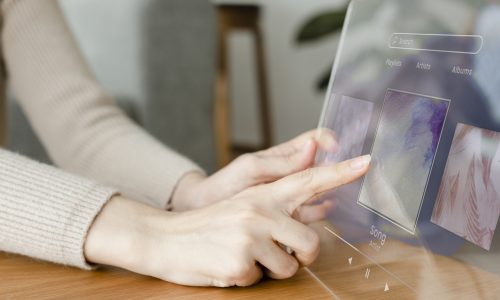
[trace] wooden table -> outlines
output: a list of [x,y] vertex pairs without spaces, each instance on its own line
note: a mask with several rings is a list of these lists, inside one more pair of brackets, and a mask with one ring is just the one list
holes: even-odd
[[149,277],[138,275],[122,270],[111,268],[105,268],[92,272],[82,271],[74,268],[59,266],[54,264],[36,261],[28,258],[4,253],[0,253],[0,299],[125,299],[218,299],[320,299],[332,299],[329,295],[306,271],[302,270],[294,277],[287,280],[279,281],[266,279],[257,285],[247,288],[197,288],[180,286]]
[[[37,261],[24,257],[0,252],[0,299],[194,299],[320,299],[407,299],[500,299],[500,276],[457,261],[451,258],[435,255],[430,256],[425,250],[401,243],[378,261],[381,266],[400,275],[404,281],[412,285],[413,292],[361,255],[355,253],[345,244],[328,236],[323,229],[322,234],[322,252],[316,262],[310,267],[322,280],[326,286],[333,287],[330,291],[322,285],[306,269],[301,269],[295,277],[281,281],[266,279],[254,286],[247,288],[197,288],[181,286],[114,268],[103,268],[97,271],[89,272],[44,262]],[[367,268],[371,269],[369,281],[363,276]],[[385,283],[389,283],[390,291],[383,292]],[[363,251],[369,245],[355,245]],[[348,264],[348,257],[352,257],[352,264]]]

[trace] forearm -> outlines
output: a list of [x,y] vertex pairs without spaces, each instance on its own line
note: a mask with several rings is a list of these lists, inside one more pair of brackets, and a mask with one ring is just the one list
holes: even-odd
[[113,100],[98,83],[87,65],[76,44],[55,0],[34,1],[28,0],[7,0],[1,2],[2,20],[2,48],[12,90],[26,113],[38,136],[56,164],[66,170],[95,179],[105,184],[116,187],[125,195],[153,206],[165,209],[177,182],[187,172],[199,169],[196,165],[163,145],[130,120],[115,104]]

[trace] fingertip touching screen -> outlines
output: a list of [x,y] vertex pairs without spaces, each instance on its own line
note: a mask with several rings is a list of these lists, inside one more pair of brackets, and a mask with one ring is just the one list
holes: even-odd
[[316,158],[316,165],[333,164],[362,155],[371,154],[372,160],[369,172],[361,179],[326,193],[318,200],[332,202],[326,220],[311,225],[321,237],[322,246],[319,258],[309,269],[334,298],[347,299],[377,296],[396,299],[461,298],[498,299],[500,292],[500,230],[497,225],[500,214],[500,32],[500,3],[494,1],[450,0],[353,0],[349,6],[318,130],[318,138],[332,134],[338,142],[334,149],[319,149]]

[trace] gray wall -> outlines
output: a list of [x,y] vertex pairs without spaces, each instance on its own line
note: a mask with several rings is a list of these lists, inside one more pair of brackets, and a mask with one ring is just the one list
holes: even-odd
[[212,112],[215,59],[215,29],[216,21],[213,7],[208,0],[122,0],[118,2],[113,0],[60,0],[69,22],[84,53],[101,83],[116,97],[125,97],[132,100],[146,129],[166,144],[193,159],[210,172],[215,169],[215,150],[213,140]]
[[145,72],[144,82],[146,90],[145,107],[145,125],[148,130],[172,147],[193,158],[207,169],[215,170],[214,150],[213,113],[214,81],[216,49],[215,11],[211,3],[205,0],[172,0],[166,1],[158,0],[151,2],[146,11],[145,24],[142,37],[143,57]]

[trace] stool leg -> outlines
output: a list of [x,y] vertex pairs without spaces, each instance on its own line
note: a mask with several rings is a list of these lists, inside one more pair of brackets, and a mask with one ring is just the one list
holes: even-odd
[[[219,167],[222,167],[231,161],[236,155],[268,148],[272,145],[272,130],[271,105],[269,100],[268,89],[266,74],[264,45],[260,25],[259,27],[260,12],[260,8],[255,6],[241,6],[221,6],[218,10],[218,31],[219,35],[218,42],[218,61],[215,91],[215,96],[214,125],[215,125],[218,162]],[[229,51],[228,46],[228,39],[230,31],[236,29],[241,29],[250,31],[254,37],[255,41],[255,51],[258,92],[258,100],[260,124],[261,142],[258,146],[250,146],[236,145],[231,141],[230,128],[231,122],[230,111],[228,67],[227,55]]]
[[255,49],[257,64],[257,74],[259,94],[259,104],[261,123],[262,148],[265,149],[272,146],[272,123],[271,114],[272,110],[270,101],[269,100],[268,88],[266,70],[266,65],[263,40],[260,27],[257,19],[253,29],[255,37]]
[[7,124],[6,107],[7,103],[6,102],[6,95],[4,86],[0,86],[0,92],[2,96],[0,96],[0,147],[5,146],[6,142],[7,130]]
[[227,50],[228,25],[220,12],[219,19],[218,55],[216,80],[215,85],[214,118],[218,166],[222,167],[228,164],[232,159],[230,139],[230,121],[229,96],[227,58],[228,48]]

